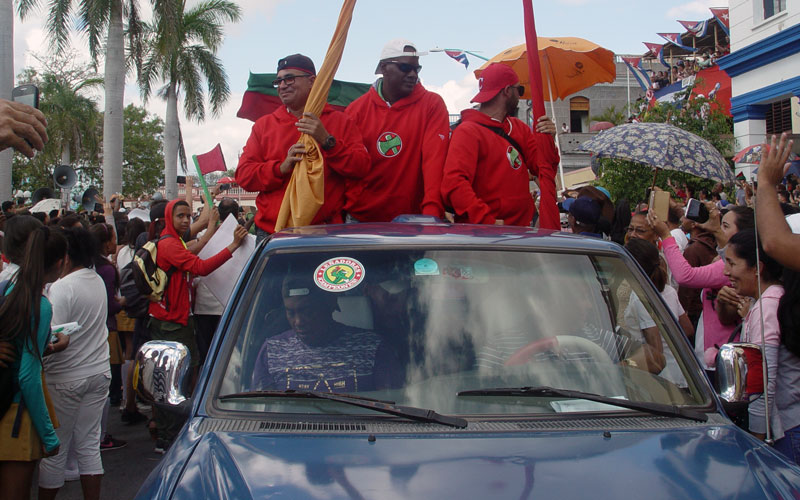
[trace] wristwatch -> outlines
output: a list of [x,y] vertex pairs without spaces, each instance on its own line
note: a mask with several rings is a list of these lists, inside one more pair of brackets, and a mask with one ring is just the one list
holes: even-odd
[[326,151],[327,151],[333,148],[336,144],[336,140],[334,136],[330,135],[329,135],[321,145],[321,148]]

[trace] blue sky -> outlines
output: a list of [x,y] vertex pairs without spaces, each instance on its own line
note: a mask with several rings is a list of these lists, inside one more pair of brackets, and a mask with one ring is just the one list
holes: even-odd
[[[182,121],[188,155],[209,151],[220,141],[229,167],[236,165],[238,153],[247,139],[252,123],[235,117],[250,72],[273,72],[278,59],[288,54],[299,52],[310,56],[320,68],[342,3],[331,0],[240,0],[244,20],[228,27],[225,43],[218,54],[228,74],[232,95],[221,116],[199,124]],[[488,58],[507,48],[524,42],[521,0],[467,1],[451,2],[408,0],[401,2],[360,0],[356,5],[344,54],[336,78],[371,83],[375,78],[374,71],[381,48],[390,38],[401,37],[413,40],[422,51],[435,47],[464,49],[478,52]],[[695,21],[711,18],[709,7],[727,7],[727,0],[533,0],[538,36],[574,36],[584,38],[620,54],[641,54],[646,50],[643,41],[661,43],[656,32],[683,32],[677,19]],[[420,59],[423,69],[420,76],[425,87],[441,94],[453,114],[466,106],[478,88],[472,71],[482,63],[471,56],[469,71],[443,53],[432,53]],[[32,62],[31,52],[44,53],[43,13],[39,12],[24,22],[15,19],[15,73]],[[128,76],[125,102],[142,103],[132,74]],[[154,98],[146,105],[150,111],[163,117],[166,104]],[[86,54],[83,38],[73,36],[73,45],[80,56]],[[186,0],[189,5],[197,4],[197,0]],[[98,95],[101,110],[103,95]]]

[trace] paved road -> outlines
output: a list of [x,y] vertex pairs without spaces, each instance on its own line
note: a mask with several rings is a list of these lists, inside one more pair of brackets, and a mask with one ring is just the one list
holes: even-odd
[[[150,439],[145,423],[128,426],[121,423],[119,411],[115,408],[111,408],[109,416],[109,429],[113,436],[128,442],[127,446],[118,449],[101,452],[105,474],[102,481],[102,490],[101,499],[120,500],[132,499],[147,476],[160,460],[161,456],[153,451],[155,442]],[[57,500],[79,500],[83,498],[79,480],[66,483],[57,496]],[[31,498],[38,498],[35,487]],[[36,477],[33,484],[36,485]]]

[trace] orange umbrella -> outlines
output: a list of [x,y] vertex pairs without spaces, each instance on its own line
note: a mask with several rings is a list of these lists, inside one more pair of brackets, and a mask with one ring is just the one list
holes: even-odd
[[[314,139],[306,134],[302,134],[300,140],[306,148],[306,152],[302,160],[295,166],[281,205],[275,226],[275,232],[287,227],[309,225],[324,202],[324,164],[318,145]],[[341,59],[354,9],[355,0],[345,0],[343,4],[335,30],[325,58],[309,95],[304,111],[320,116],[326,102],[332,81]]]
[[[538,37],[538,42],[540,63],[542,68],[542,87],[545,100],[561,99],[598,83],[610,83],[616,79],[616,68],[613,52],[584,39],[572,37],[552,38]],[[531,94],[525,43],[506,50],[496,55],[475,71],[476,78],[480,78],[482,71],[491,63],[499,62],[511,66],[519,76],[520,82],[525,88],[524,99],[531,99]]]

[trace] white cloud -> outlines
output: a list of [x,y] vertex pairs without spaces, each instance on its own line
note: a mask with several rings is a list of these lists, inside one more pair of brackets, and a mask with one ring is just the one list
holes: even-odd
[[728,0],[694,0],[672,8],[667,11],[666,17],[675,20],[679,20],[699,21],[711,18],[712,15],[709,9],[719,7],[728,7]]
[[426,89],[430,90],[439,94],[444,100],[450,114],[458,114],[462,110],[471,107],[470,99],[477,93],[478,89],[477,82],[472,71],[468,71],[466,75],[459,81],[453,80],[449,80],[440,86],[430,85],[425,85]]

